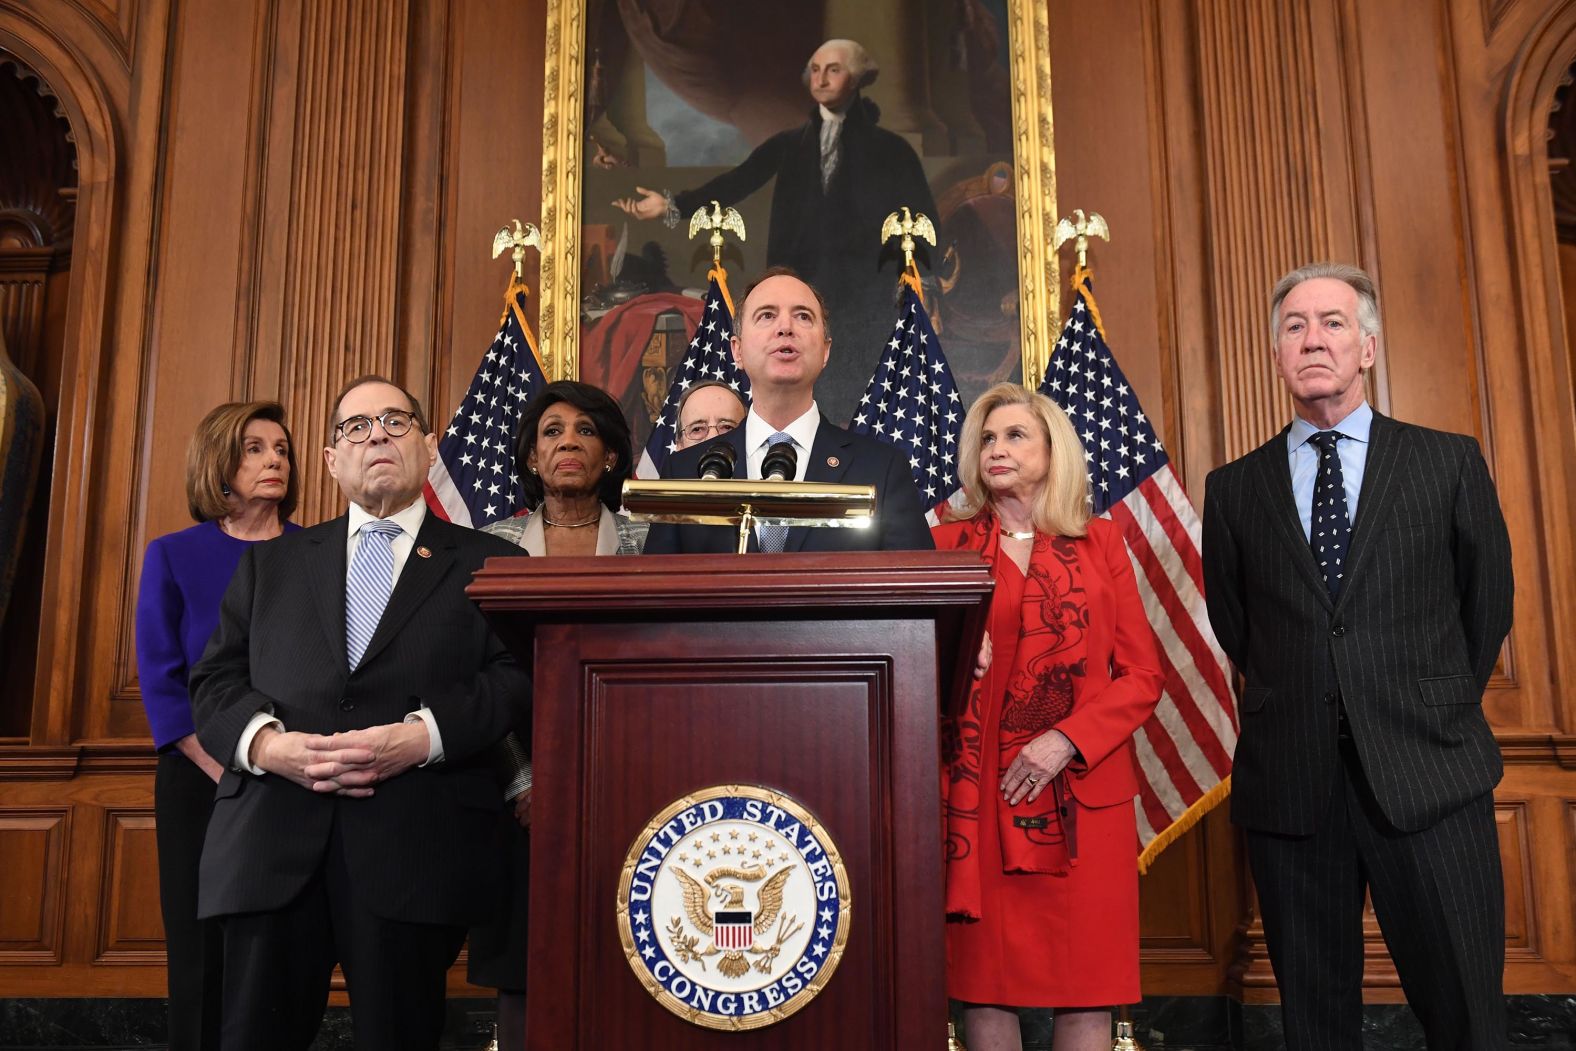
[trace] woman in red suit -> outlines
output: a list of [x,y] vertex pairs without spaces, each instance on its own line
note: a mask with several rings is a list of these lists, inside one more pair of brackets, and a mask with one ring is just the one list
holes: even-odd
[[938,549],[977,549],[993,567],[996,583],[988,630],[994,654],[966,709],[946,730],[948,994],[964,1003],[965,1036],[971,1051],[1022,1048],[1016,1007],[1054,1008],[1056,1051],[1110,1048],[1111,1005],[1139,1000],[1137,833],[1133,799],[1139,789],[1131,736],[1155,707],[1161,688],[1159,657],[1122,537],[1109,521],[1091,518],[1084,451],[1069,420],[1047,397],[1004,383],[985,393],[965,417],[959,463],[968,502],[933,531]]

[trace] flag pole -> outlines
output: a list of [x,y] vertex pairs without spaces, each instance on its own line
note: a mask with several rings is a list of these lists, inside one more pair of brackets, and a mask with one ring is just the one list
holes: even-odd
[[722,251],[725,245],[723,232],[734,233],[742,243],[746,240],[746,229],[741,215],[732,207],[723,208],[718,201],[712,200],[709,212],[706,205],[702,205],[690,219],[689,238],[693,239],[702,231],[710,231],[709,244],[712,250],[712,263],[708,275],[708,282],[716,280],[730,315],[734,315],[734,306],[726,281],[726,273],[721,260]]

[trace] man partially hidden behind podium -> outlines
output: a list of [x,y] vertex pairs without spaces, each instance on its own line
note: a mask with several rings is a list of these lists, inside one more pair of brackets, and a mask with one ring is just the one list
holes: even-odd
[[463,591],[486,557],[519,555],[517,547],[500,538],[452,525],[427,512],[420,494],[437,446],[417,403],[401,388],[374,376],[352,382],[336,402],[325,460],[350,503],[349,514],[246,551],[222,602],[217,630],[190,678],[199,742],[224,767],[201,862],[199,912],[224,919],[225,963],[223,1049],[307,1049],[319,1027],[335,962],[346,972],[357,1049],[436,1049],[442,1031],[446,977],[492,878],[491,842],[502,795],[485,753],[527,714],[530,681]]
[[[813,390],[831,355],[831,331],[820,294],[788,268],[771,268],[748,290],[738,309],[732,346],[735,360],[750,378],[752,404],[743,425],[704,443],[680,451],[668,461],[668,478],[695,478],[702,455],[719,443],[730,443],[735,453],[734,478],[759,479],[768,447],[790,441],[797,455],[796,481],[875,485],[877,514],[869,529],[809,527],[759,527],[749,541],[749,551],[811,552],[933,549],[933,544],[909,464],[894,446],[835,427],[819,413]],[[644,553],[730,553],[736,550],[737,534],[732,527],[653,524]]]

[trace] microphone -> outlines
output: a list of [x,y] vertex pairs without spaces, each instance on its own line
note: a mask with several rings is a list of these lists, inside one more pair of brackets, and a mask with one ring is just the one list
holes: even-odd
[[797,461],[797,454],[793,443],[785,441],[772,445],[768,450],[763,460],[761,470],[763,480],[785,481],[794,479],[796,475]]
[[723,480],[732,478],[737,452],[729,442],[716,442],[701,456],[698,466],[698,478],[705,480]]

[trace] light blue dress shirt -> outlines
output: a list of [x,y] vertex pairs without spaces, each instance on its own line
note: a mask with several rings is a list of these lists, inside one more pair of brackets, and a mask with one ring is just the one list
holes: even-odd
[[[1366,400],[1329,430],[1339,431],[1343,436],[1336,447],[1340,458],[1349,520],[1355,529],[1358,522],[1358,501],[1368,452],[1373,410]],[[1294,499],[1305,538],[1310,537],[1313,496],[1319,461],[1319,449],[1309,443],[1309,438],[1321,430],[1299,417],[1292,422],[1287,438],[1290,473]]]

